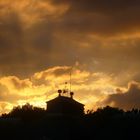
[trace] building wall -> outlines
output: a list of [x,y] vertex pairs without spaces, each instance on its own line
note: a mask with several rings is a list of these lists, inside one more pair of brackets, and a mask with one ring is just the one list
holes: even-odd
[[47,112],[50,113],[60,113],[65,114],[78,115],[82,115],[84,112],[84,106],[80,104],[74,104],[66,102],[55,102],[51,101],[53,102],[48,102],[47,105]]

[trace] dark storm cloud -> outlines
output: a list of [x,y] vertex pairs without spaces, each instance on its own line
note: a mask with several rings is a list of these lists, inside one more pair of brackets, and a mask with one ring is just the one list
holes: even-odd
[[63,30],[67,30],[68,31],[72,30],[75,32],[88,32],[93,33],[99,35],[108,35],[125,33],[132,32],[137,32],[140,28],[139,24],[140,22],[139,18],[140,14],[140,2],[137,0],[132,1],[132,0],[81,0],[77,0],[79,1],[71,0],[72,1],[66,0],[59,0],[61,1],[53,0],[49,0],[53,3],[57,5],[58,4],[62,4],[64,3],[69,5],[70,7],[66,14],[62,17],[62,21],[60,22],[60,26]]
[[0,66],[1,68],[0,73],[3,74],[12,73],[14,68],[15,73],[18,72],[19,66],[15,66],[18,62],[20,66],[20,63],[24,60],[24,56],[23,39],[24,38],[23,35],[22,24],[20,20],[20,17],[13,11],[7,11],[7,12],[1,15],[0,18]]
[[[24,1],[22,0],[20,5],[19,1],[15,1],[16,5],[19,4],[19,7],[14,6],[6,12],[0,11],[0,60],[1,74],[8,75],[16,75],[26,77],[38,71],[44,70],[49,67],[60,65],[73,65],[77,60],[82,64],[88,64],[87,69],[112,73],[117,73],[126,69],[133,68],[131,71],[135,71],[133,69],[139,69],[139,39],[134,38],[126,40],[121,38],[121,36],[117,36],[119,40],[107,42],[105,46],[104,44],[107,40],[102,40],[103,35],[107,37],[107,38],[114,37],[119,34],[124,34],[127,36],[132,35],[139,32],[140,22],[139,20],[140,2],[135,0],[134,1],[126,0],[121,1],[119,0],[59,0],[42,0],[38,2],[30,0]],[[61,5],[65,6],[55,12],[50,12]],[[49,12],[49,7],[44,6],[50,2],[52,4]],[[4,5],[0,8],[6,11],[8,7]],[[98,36],[98,40],[94,37],[88,37],[91,35]],[[59,12],[66,8],[61,14]],[[44,5],[43,7],[39,7],[40,5]],[[12,3],[8,1],[9,5]],[[27,1],[29,2],[23,6]]]
[[140,108],[140,83],[133,82],[129,84],[128,89],[126,92],[124,92],[118,89],[116,94],[110,95],[108,97],[103,103],[103,104],[112,105],[116,107],[120,107],[124,109]]
[[[27,28],[25,27],[29,25],[30,20],[25,22],[26,18],[28,19],[32,18],[32,15],[28,15],[30,17],[25,17],[28,16],[23,12],[25,12],[23,7],[19,8],[23,5],[25,1],[21,1],[21,5],[19,2],[19,7],[14,7],[15,6],[11,7],[10,6],[15,3],[15,5],[17,1],[13,2],[12,4],[8,1],[7,0],[5,1],[6,5],[2,5],[0,8],[0,65],[1,69],[0,71],[0,75],[17,75],[23,77],[27,76],[34,72],[49,66],[45,63],[49,63],[49,59],[51,54],[49,54],[52,47],[52,43],[51,45],[53,39],[52,34],[53,33],[51,25],[45,21],[41,22],[33,21],[36,23],[32,25],[32,27]],[[35,2],[31,1],[28,1],[30,4]],[[0,2],[0,6],[1,4],[3,2]],[[27,7],[24,8],[28,8],[28,4]],[[36,15],[36,10],[35,13]]]
[[[1,53],[5,53],[9,50],[6,49],[9,48],[7,49],[11,49],[8,51],[12,51],[13,53],[13,50],[14,52],[13,47],[19,47],[17,46],[21,47],[18,45],[22,43],[19,42],[22,40],[22,30],[20,20],[16,13],[12,12],[11,12],[7,14],[2,16],[1,18],[0,16],[0,49]],[[4,47],[8,47],[6,48]]]
[[[4,75],[17,75],[23,77],[28,76],[32,74],[37,71],[44,70],[48,67],[59,65],[62,65],[75,63],[75,59],[73,57],[69,59],[69,55],[71,55],[71,51],[72,49],[70,44],[70,48],[68,44],[64,46],[64,43],[61,44],[61,42],[64,42],[57,39],[56,40],[56,36],[62,36],[58,34],[57,35],[56,21],[49,14],[48,10],[45,6],[41,9],[39,8],[40,4],[31,0],[27,1],[31,4],[35,3],[34,4],[34,6],[37,9],[33,9],[33,7],[25,6],[26,9],[22,8],[20,4],[19,5],[19,10],[18,7],[13,7],[6,12],[5,12],[0,15],[1,21],[1,29],[2,27],[0,39],[1,48],[0,46],[1,54],[0,64],[1,66],[1,74]],[[7,4],[5,7],[3,6],[3,10],[7,10]],[[23,6],[25,1],[22,1]],[[31,13],[29,13],[26,11],[31,11]],[[32,15],[30,14],[33,12],[35,13]]]

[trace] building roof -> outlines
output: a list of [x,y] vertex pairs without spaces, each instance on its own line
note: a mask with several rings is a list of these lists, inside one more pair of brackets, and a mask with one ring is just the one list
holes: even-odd
[[52,102],[57,103],[61,103],[65,104],[66,102],[66,104],[75,105],[84,106],[84,104],[80,103],[72,98],[63,96],[59,96],[51,100],[46,102],[47,103],[54,103]]
[[84,106],[84,104],[78,102],[72,98],[63,96],[59,96],[51,100],[46,102],[46,103],[55,102],[56,103],[57,102],[62,103],[66,103],[74,105],[79,105]]

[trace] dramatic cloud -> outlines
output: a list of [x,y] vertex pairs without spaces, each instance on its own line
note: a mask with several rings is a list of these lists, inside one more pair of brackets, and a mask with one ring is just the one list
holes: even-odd
[[[105,95],[114,93],[114,89],[117,87],[125,88],[130,80],[140,82],[140,62],[139,64],[140,56],[139,54],[140,50],[140,2],[137,0],[84,0],[13,0],[0,0],[0,92],[1,90],[0,99],[3,110],[7,110],[16,104],[22,104],[29,101],[40,106],[44,106],[44,101],[55,96],[56,89],[64,87],[64,82],[68,81],[71,68],[73,66],[73,88],[76,92],[76,98],[85,103],[90,107],[100,100],[104,100]],[[77,66],[75,69],[75,63]]]
[[[20,105],[24,104],[28,102],[36,106],[44,107],[44,109],[46,105],[45,102],[57,96],[58,96],[57,90],[60,89],[70,89],[70,72],[72,73],[71,78],[71,84],[72,82],[71,88],[75,93],[75,94],[74,98],[79,101],[85,104],[85,108],[86,110],[92,108],[96,103],[96,102],[115,91],[116,87],[112,83],[112,78],[108,76],[110,75],[105,75],[101,73],[95,73],[87,71],[81,69],[76,66],[72,68],[73,67],[65,66],[58,66],[39,72],[36,73],[28,79],[19,79],[19,78],[15,76],[11,76],[3,77],[0,79],[0,105],[5,104],[4,108],[3,109],[2,108],[0,113],[6,112],[4,111],[6,107],[6,111],[10,111],[11,108],[16,105]],[[68,96],[70,95],[66,95],[64,96]]]
[[66,0],[60,0],[59,2],[56,0],[49,0],[56,5],[65,3],[66,4],[70,7],[67,12],[64,16],[62,20],[63,22],[61,27],[66,30],[72,30],[76,32],[80,32],[81,33],[82,31],[86,33],[87,32],[94,33],[98,35],[104,35],[104,36],[116,34],[135,33],[139,32],[139,28],[140,28],[139,24],[140,22],[139,18],[140,8],[140,2],[137,0],[132,1],[130,0],[122,0],[124,1],[118,0],[85,0],[77,0],[79,1],[71,0],[72,1]]
[[[59,66],[50,68],[43,71],[38,72],[34,74],[28,79],[21,79],[15,76],[8,76],[0,78],[0,105],[3,106],[0,113],[8,112],[14,107],[12,106],[20,105],[24,104],[28,102],[36,106],[44,107],[45,108],[46,106],[45,102],[57,96],[58,96],[57,89],[70,89],[70,72],[71,74],[71,84],[72,82],[71,88],[75,94],[74,98],[79,101],[85,104],[85,110],[90,109],[95,109],[101,106],[109,105],[126,109],[136,108],[140,108],[139,98],[140,100],[140,83],[132,82],[128,85],[128,89],[124,86],[119,87],[114,80],[114,76],[102,73],[98,73],[84,70],[78,66],[80,65],[76,65],[72,67],[66,66]],[[68,94],[64,96],[69,96]]]
[[[132,1],[104,0],[99,1],[95,0],[86,0],[88,1],[81,0],[77,1],[71,0],[72,1],[62,0],[58,1],[52,0],[17,0],[13,1],[9,0],[0,0],[0,53],[1,51],[0,59],[1,75],[16,75],[24,78],[31,75],[37,71],[43,70],[49,67],[61,65],[73,65],[77,61],[84,65],[88,62],[91,62],[86,67],[94,67],[93,69],[97,71],[115,73],[119,71],[130,67],[130,63],[135,70],[139,68],[139,43],[140,45],[139,36],[139,1]],[[130,70],[131,74],[134,70]]]
[[116,107],[120,107],[127,110],[134,108],[140,108],[140,83],[134,82],[130,82],[132,83],[129,83],[127,91],[124,91],[124,93],[121,89],[117,89],[117,93],[115,94],[109,95],[105,101],[103,101],[103,104],[106,105],[111,105]]

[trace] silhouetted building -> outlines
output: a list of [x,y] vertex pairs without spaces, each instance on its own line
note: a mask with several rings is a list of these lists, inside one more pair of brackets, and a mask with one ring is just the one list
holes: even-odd
[[[84,113],[84,105],[80,103],[73,99],[73,94],[75,93],[71,92],[70,93],[70,97],[64,96],[61,95],[62,91],[60,90],[58,90],[59,96],[54,99],[51,100],[45,103],[47,103],[47,112],[51,114],[55,114],[68,115],[83,115]],[[64,90],[63,93],[66,93]]]

